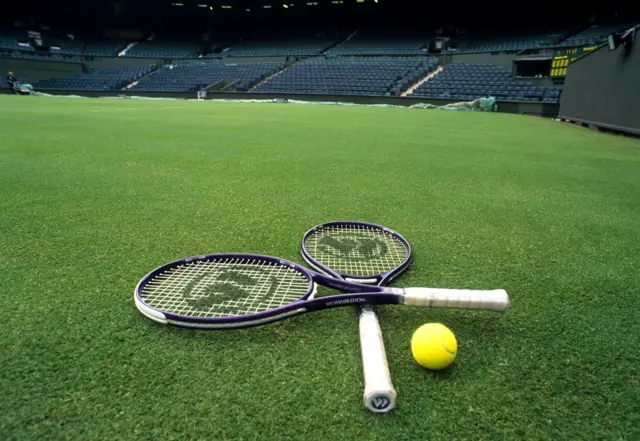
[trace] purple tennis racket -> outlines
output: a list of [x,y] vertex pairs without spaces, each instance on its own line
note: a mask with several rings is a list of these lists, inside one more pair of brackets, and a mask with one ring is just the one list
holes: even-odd
[[[276,257],[248,254],[209,254],[177,260],[152,271],[139,282],[134,293],[135,303],[140,312],[148,318],[159,323],[185,327],[208,329],[231,329],[262,325],[304,313],[342,306],[365,304],[398,304],[428,307],[468,308],[504,311],[509,307],[509,297],[503,289],[488,291],[424,288],[393,288],[372,286],[340,280],[312,271],[292,262]],[[346,292],[346,294],[315,298],[317,284]]]
[[[395,277],[408,268],[411,258],[411,246],[399,233],[382,226],[363,222],[339,221],[319,225],[309,230],[302,239],[301,253],[305,261],[315,270],[346,281],[386,286]],[[372,412],[381,413],[391,411],[395,406],[397,394],[391,379],[381,329],[373,305],[360,305],[359,320],[360,345],[365,385],[363,396],[364,405]]]

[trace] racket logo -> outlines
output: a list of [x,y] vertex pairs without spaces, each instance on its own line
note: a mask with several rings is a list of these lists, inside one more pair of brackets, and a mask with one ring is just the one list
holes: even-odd
[[193,278],[182,291],[183,298],[190,306],[200,309],[219,307],[237,307],[239,301],[260,298],[265,298],[271,295],[276,291],[278,284],[278,279],[268,275],[266,271],[255,267],[251,269],[251,275],[247,274],[247,270],[243,268],[225,267],[211,271]]
[[372,398],[371,403],[372,406],[377,410],[384,410],[391,405],[391,400],[385,396],[380,395]]
[[338,305],[351,304],[362,303],[366,302],[366,299],[362,298],[350,298],[352,299],[339,300],[328,302],[327,301],[327,306]]
[[320,251],[342,260],[357,261],[368,261],[380,258],[386,256],[389,252],[388,245],[382,240],[376,237],[372,237],[366,233],[350,232],[337,237],[333,236],[322,237],[318,242],[318,247]]

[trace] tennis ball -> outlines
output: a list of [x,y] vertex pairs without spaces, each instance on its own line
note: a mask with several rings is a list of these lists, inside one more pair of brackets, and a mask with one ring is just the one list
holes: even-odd
[[439,370],[447,367],[452,364],[456,357],[457,349],[457,343],[456,338],[452,331],[441,323],[429,323],[421,326],[413,334],[411,342],[411,348],[414,359],[423,367],[433,370]]

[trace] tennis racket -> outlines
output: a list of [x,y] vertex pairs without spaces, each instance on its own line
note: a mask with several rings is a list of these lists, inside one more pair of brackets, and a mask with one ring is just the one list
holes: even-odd
[[[157,268],[145,276],[135,288],[134,297],[135,303],[140,312],[148,318],[162,324],[205,329],[233,329],[267,324],[300,314],[348,305],[373,304],[398,304],[428,307],[468,308],[504,311],[509,307],[509,297],[503,289],[488,291],[424,288],[394,288],[371,286],[333,278],[307,269],[297,264],[280,258],[253,254],[209,254],[181,259]],[[346,294],[315,298],[317,284],[346,292]]]
[[[348,281],[385,286],[395,277],[409,267],[411,256],[411,248],[408,242],[399,234],[383,226],[362,222],[340,221],[321,224],[307,231],[302,240],[301,253],[304,260],[314,269],[325,274]],[[373,305],[360,305],[359,322],[360,345],[365,385],[363,397],[364,404],[371,412],[382,413],[391,411],[395,406],[397,394],[391,379],[381,330]]]

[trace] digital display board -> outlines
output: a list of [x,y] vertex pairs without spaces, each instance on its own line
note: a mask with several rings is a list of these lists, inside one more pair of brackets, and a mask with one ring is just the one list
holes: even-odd
[[552,77],[562,77],[566,76],[569,64],[571,63],[585,54],[597,49],[600,46],[587,46],[585,47],[563,48],[555,51],[552,61],[550,75]]

